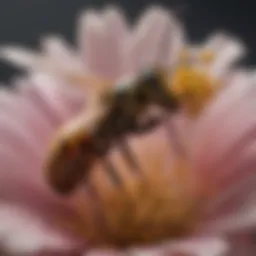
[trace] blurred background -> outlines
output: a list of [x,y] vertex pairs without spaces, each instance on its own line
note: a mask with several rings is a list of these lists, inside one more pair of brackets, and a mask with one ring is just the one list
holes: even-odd
[[[13,43],[19,43],[28,46],[36,46],[40,37],[49,33],[54,34],[62,34],[69,42],[74,42],[75,36],[75,26],[77,14],[84,8],[100,8],[109,4],[117,4],[123,8],[126,12],[128,19],[132,22],[145,7],[154,4],[160,4],[175,11],[178,16],[183,20],[187,28],[190,37],[194,42],[204,38],[209,33],[218,30],[225,30],[236,36],[241,37],[245,42],[249,49],[249,58],[245,60],[246,64],[251,65],[256,63],[256,31],[255,27],[256,21],[256,4],[254,0],[181,0],[163,0],[159,1],[135,0],[108,1],[100,0],[1,0],[0,5],[0,44]],[[6,82],[15,74],[21,73],[19,71],[10,66],[0,62],[0,81]]]

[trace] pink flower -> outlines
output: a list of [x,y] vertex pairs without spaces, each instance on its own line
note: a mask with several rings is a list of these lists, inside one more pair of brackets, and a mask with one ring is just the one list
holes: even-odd
[[[1,141],[0,164],[0,247],[4,254],[25,255],[52,255],[56,253],[63,255],[190,255],[206,256],[227,255],[254,255],[248,246],[244,246],[237,234],[253,229],[256,221],[254,200],[255,186],[254,168],[256,157],[254,142],[255,124],[255,78],[253,72],[236,69],[233,64],[243,55],[243,46],[237,41],[223,34],[213,35],[203,46],[192,46],[187,43],[182,27],[172,15],[159,8],[151,8],[143,16],[134,29],[130,29],[119,10],[109,9],[101,13],[87,12],[80,21],[79,38],[80,52],[75,52],[59,38],[47,38],[43,44],[43,53],[39,55],[28,50],[6,47],[2,49],[2,55],[13,62],[27,68],[31,73],[27,78],[17,80],[15,90],[2,90],[0,96],[1,113],[0,117]],[[184,101],[185,109],[170,117],[173,130],[169,135],[165,124],[149,134],[127,140],[142,172],[131,172],[131,168],[124,160],[117,147],[109,156],[114,162],[116,173],[122,181],[122,187],[114,185],[109,175],[99,162],[95,167],[90,178],[91,188],[85,185],[78,193],[68,199],[59,197],[46,182],[43,167],[49,144],[58,128],[70,120],[82,109],[86,96],[81,89],[75,87],[87,74],[92,73],[105,79],[117,79],[123,76],[136,74],[140,69],[154,65],[169,65],[174,75],[180,74],[176,69],[183,57],[179,54],[184,49],[189,51],[189,57],[185,56],[185,60],[191,60],[193,66],[206,73],[206,80],[199,79],[196,72],[189,81],[195,79],[201,91],[195,94],[195,88],[191,91],[195,101],[185,97],[183,93],[193,88],[177,81],[176,93]],[[214,56],[208,65],[205,55],[208,51]],[[197,111],[192,117],[188,111],[195,106]],[[210,96],[201,93],[210,89]],[[181,74],[176,81],[185,77]]]

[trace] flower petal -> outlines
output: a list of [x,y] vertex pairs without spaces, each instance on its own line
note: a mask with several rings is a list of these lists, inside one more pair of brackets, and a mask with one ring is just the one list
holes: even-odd
[[225,74],[227,73],[228,69],[245,55],[246,51],[245,46],[237,39],[231,37],[226,34],[222,33],[218,33],[209,38],[209,40],[207,44],[206,42],[206,47],[211,50],[215,53],[217,54],[216,60],[214,62],[211,68],[211,70],[212,74],[216,77],[221,77]]
[[[235,200],[235,207],[230,206],[229,202],[227,203],[226,212],[216,215],[212,215],[202,226],[202,231],[207,234],[211,233],[215,234],[218,233],[235,234],[239,232],[254,230],[255,229],[256,219],[255,195],[255,191],[254,194],[249,194],[246,199],[243,197],[244,200],[241,203],[239,207],[237,207],[237,202]],[[238,194],[237,199],[240,199]],[[254,185],[255,183],[255,177],[254,179]]]
[[72,66],[77,65],[78,63],[78,56],[76,56],[76,52],[69,46],[67,44],[63,38],[56,36],[46,36],[48,37],[44,37],[41,41],[41,47],[44,53],[50,57],[57,59],[55,60],[57,61],[62,62],[67,62]]
[[93,250],[91,251],[87,252],[82,256],[125,256],[125,253],[115,250]]
[[[237,78],[232,86],[226,88],[213,102],[205,112],[195,128],[195,134],[191,143],[191,152],[193,152],[193,160],[197,166],[196,170],[206,170],[206,167],[218,162],[217,157],[220,157],[227,148],[231,146],[230,143],[236,142],[232,138],[238,138],[238,133],[242,136],[246,136],[248,129],[252,128],[254,118],[252,112],[254,104],[253,95],[255,95],[255,91],[253,86],[254,82],[252,78],[245,75],[245,74]],[[232,127],[236,127],[236,129],[231,129]],[[235,134],[231,136],[231,132]]]
[[29,213],[25,210],[15,206],[10,205],[0,204],[0,217],[1,221],[0,230],[0,243],[1,247],[5,252],[10,253],[16,255],[33,255],[42,251],[58,251],[60,252],[75,251],[81,246],[80,242],[75,240],[71,237],[53,230],[50,226],[48,226],[43,223],[37,218]]
[[174,256],[178,255],[191,256],[224,256],[229,251],[229,247],[226,241],[221,238],[217,237],[201,237],[197,238],[193,238],[185,240],[178,241],[174,241],[169,243],[165,243],[159,246],[147,248],[137,249],[131,250],[128,255],[137,256],[158,256],[156,255],[163,256],[167,255]]
[[230,243],[231,245],[231,249],[228,255],[229,256],[254,256],[255,254],[255,239],[254,234],[252,234],[248,232],[241,232],[243,233],[235,234],[229,238]]
[[13,46],[7,45],[9,46],[2,46],[0,49],[0,57],[19,67],[28,69],[32,69],[36,67],[40,66],[40,57],[37,53],[33,51],[22,47]]
[[167,251],[172,254],[173,253],[174,255],[180,253],[189,256],[195,255],[196,256],[225,256],[229,249],[229,247],[227,243],[224,239],[217,237],[205,237],[203,238],[193,239],[170,244],[170,245]]
[[[49,212],[56,212],[59,207],[59,212],[64,211],[60,201],[50,190],[44,180],[42,168],[44,157],[53,132],[61,123],[60,115],[65,112],[63,116],[65,120],[75,114],[75,110],[82,101],[78,101],[79,97],[67,91],[59,89],[61,93],[56,92],[55,84],[42,85],[37,87],[30,81],[21,81],[25,83],[22,88],[20,86],[11,92],[2,90],[0,93],[0,130],[1,134],[0,161],[1,170],[0,175],[0,198],[6,200],[26,205],[33,208],[40,208],[39,215],[44,215],[43,211],[47,209],[49,217]],[[48,96],[42,98],[42,94],[46,93],[46,89]],[[77,106],[73,109],[72,102],[75,102]],[[55,99],[52,103],[48,104],[51,99]],[[68,102],[72,105],[67,104]]]
[[127,34],[127,30],[125,21],[123,16],[119,10],[114,8],[110,8],[102,14],[97,14],[91,11],[88,11],[82,15],[80,19],[79,30],[79,37],[80,47],[84,56],[86,61],[86,65],[91,72],[98,74],[110,79],[116,78],[121,75],[121,73],[123,70],[123,47]]
[[162,9],[157,7],[153,7],[146,11],[146,12],[138,23],[130,42],[128,42],[127,47],[127,60],[130,66],[129,69],[133,72],[137,72],[141,69],[146,68],[157,65],[171,65],[176,58],[183,41],[183,31],[180,24],[179,25],[174,16]]
[[85,94],[81,91],[75,90],[72,91],[72,84],[68,87],[64,84],[62,84],[55,79],[46,75],[36,74],[30,77],[31,82],[34,86],[38,92],[43,102],[47,103],[50,111],[55,114],[55,116],[59,121],[61,123],[67,120],[75,115],[82,107],[84,103],[85,98]]
[[[51,53],[49,56],[50,47],[53,48],[53,46],[48,42],[44,44],[48,45],[46,55],[45,52],[39,53],[35,51],[22,47],[16,46],[4,46],[0,48],[0,58],[4,59],[20,68],[24,69],[28,71],[37,72],[44,72],[48,74],[54,75],[58,77],[62,77],[65,79],[69,79],[76,76],[80,76],[84,75],[85,71],[84,66],[77,59],[76,61],[74,56],[71,62],[70,57],[67,62],[67,55],[63,61],[63,52],[61,56],[58,51],[58,57],[56,57],[57,51],[53,56],[51,48]],[[57,50],[60,51],[60,49]]]

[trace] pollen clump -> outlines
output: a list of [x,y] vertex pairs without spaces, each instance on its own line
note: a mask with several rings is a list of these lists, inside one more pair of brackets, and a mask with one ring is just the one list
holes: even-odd
[[174,93],[182,103],[190,115],[195,116],[199,114],[199,113],[205,105],[205,104],[212,96],[214,92],[214,86],[213,81],[206,72],[195,67],[191,66],[182,66],[177,68],[172,77],[172,89]]
[[209,99],[211,99],[215,92],[217,87],[215,79],[211,76],[210,71],[210,66],[215,59],[215,55],[213,51],[205,49],[193,54],[189,49],[183,49],[180,54],[179,59],[179,63],[171,74],[169,82],[170,86],[171,84],[172,91],[184,107],[189,115],[193,117],[198,116],[198,115],[204,107]]

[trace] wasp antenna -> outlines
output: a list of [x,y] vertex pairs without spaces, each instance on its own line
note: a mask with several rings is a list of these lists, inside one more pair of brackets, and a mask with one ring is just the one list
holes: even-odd
[[126,139],[120,139],[118,145],[124,158],[131,168],[131,170],[135,172],[136,171],[140,171],[140,167],[137,160],[135,155],[133,154],[132,150],[129,145]]
[[111,161],[108,157],[104,157],[101,161],[101,162],[103,166],[110,176],[112,181],[113,181],[115,185],[120,186],[122,186],[122,181],[120,177],[118,176],[118,172],[117,170]]

